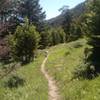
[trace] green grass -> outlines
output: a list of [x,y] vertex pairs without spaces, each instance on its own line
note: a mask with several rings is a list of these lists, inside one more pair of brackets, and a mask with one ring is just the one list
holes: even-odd
[[[48,49],[49,53],[49,57],[47,62],[46,65],[46,69],[49,73],[52,77],[53,76],[56,81],[59,88],[59,91],[62,99],[60,100],[100,100],[100,76],[92,80],[80,79],[82,80],[77,79],[71,80],[73,76],[72,72],[81,64],[82,64],[84,56],[84,50],[88,45],[86,44],[86,40],[82,39],[66,44],[62,44],[55,46],[51,47]],[[41,53],[39,53],[37,59],[33,62],[25,66],[19,68],[0,80],[0,100],[48,100],[48,85],[46,80],[40,70],[40,66],[43,60],[44,60],[44,56],[43,52]],[[24,80],[25,78],[25,82],[24,86],[20,86],[17,88],[13,88],[11,89],[7,87],[5,87],[5,82],[13,75],[23,78]]]
[[[84,79],[81,80],[75,79],[71,81],[71,80],[73,76],[72,72],[83,62],[84,54],[84,48],[89,45],[86,44],[86,40],[82,39],[80,39],[80,40],[66,44],[61,44],[53,47],[49,49],[50,54],[48,60],[46,64],[46,69],[49,73],[50,74],[52,75],[57,82],[59,88],[60,94],[62,98],[61,100],[100,100],[100,77],[98,77],[92,80],[88,80]],[[76,45],[81,44],[83,45],[79,47]]]
[[[0,81],[0,100],[48,100],[48,91],[47,82],[40,70],[40,66],[42,62],[44,59],[44,58],[43,54],[40,53],[36,60],[33,62],[27,65],[23,66],[20,68],[19,68],[15,71],[14,71],[6,77],[1,80]],[[24,80],[25,78],[25,82],[24,86],[20,86],[17,88],[13,88],[11,89],[7,87],[5,87],[4,83],[5,85],[5,82],[13,75],[15,75],[23,78]]]

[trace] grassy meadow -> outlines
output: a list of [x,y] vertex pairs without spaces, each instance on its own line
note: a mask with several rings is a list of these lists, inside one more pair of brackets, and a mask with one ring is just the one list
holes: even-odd
[[[61,96],[61,100],[100,100],[100,77],[97,77],[91,80],[85,79],[83,79],[79,80],[78,78],[71,80],[73,77],[73,72],[83,63],[84,55],[84,49],[88,46],[86,40],[84,39],[79,39],[79,40],[65,44],[61,44],[51,47],[47,49],[49,52],[49,56],[45,67],[48,72],[56,81],[59,88],[59,91]],[[43,75],[40,70],[41,63],[42,63],[44,59],[44,55],[43,50],[41,53],[40,51],[34,62],[32,62],[29,64],[18,68],[2,79],[0,81],[0,100],[48,100],[48,85],[47,81]],[[14,75],[23,78],[25,81],[24,85],[17,88],[10,88],[5,86],[5,84],[10,77]]]
[[80,65],[82,64],[84,56],[84,50],[88,45],[86,44],[86,40],[82,39],[66,44],[61,44],[56,46],[49,49],[49,53],[50,52],[48,60],[46,64],[46,69],[54,78],[57,82],[62,100],[100,100],[100,77],[98,77],[92,80],[84,79],[78,80],[80,79],[76,79],[70,80],[72,79],[74,70]]
[[[39,53],[37,59],[36,57],[35,61],[27,65],[23,66],[19,68],[18,68],[8,75],[2,79],[0,81],[0,100],[47,100],[48,98],[48,91],[47,82],[40,70],[40,66],[42,62],[44,59],[44,55],[41,53]],[[19,86],[18,88],[9,88],[5,86],[5,84],[10,77],[14,75],[15,76],[17,76],[22,78],[26,81],[25,82],[23,86]]]

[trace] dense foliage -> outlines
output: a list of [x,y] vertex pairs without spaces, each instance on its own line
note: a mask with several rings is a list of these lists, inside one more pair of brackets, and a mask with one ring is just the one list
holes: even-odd
[[[68,7],[64,7],[61,9],[60,10],[62,11],[61,15],[48,21],[45,20],[45,12],[43,12],[38,0],[15,0],[17,1],[12,0],[6,1],[8,0],[2,0],[0,3],[0,30],[3,29],[5,29],[4,30],[0,32],[0,37],[6,38],[4,37],[10,33],[11,36],[8,36],[10,39],[11,55],[12,54],[15,60],[23,62],[30,62],[34,56],[35,50],[38,48],[43,49],[50,46],[60,44],[58,43],[63,43],[75,40],[81,37],[85,37],[83,36],[89,37],[89,44],[93,45],[91,46],[93,47],[91,57],[90,55],[88,59],[87,57],[87,63],[89,60],[90,64],[91,65],[95,66],[95,70],[99,70],[99,66],[100,56],[99,50],[100,50],[99,46],[100,30],[100,1],[98,0],[93,0],[84,2],[72,9],[68,9]],[[24,21],[24,18],[27,17],[29,21]],[[10,54],[8,51],[7,54]],[[11,25],[10,26],[10,27],[7,26]],[[3,27],[6,26],[5,28]]]
[[19,15],[23,18],[27,16],[27,18],[28,18],[30,23],[33,23],[36,27],[36,28],[40,33],[43,29],[44,22],[45,16],[45,12],[42,12],[42,8],[40,7],[39,0],[21,0],[20,3],[19,11]]
[[96,0],[92,2],[90,8],[90,10],[92,14],[90,26],[90,31],[92,34],[91,38],[90,43],[93,47],[91,58],[92,63],[95,67],[96,72],[100,72],[100,67],[99,69],[100,63],[99,65],[100,59],[100,45],[99,47],[100,43],[100,0]]
[[[88,39],[88,44],[92,46],[91,53],[92,54],[88,55],[90,51],[89,51],[87,47],[85,51],[84,50],[85,56],[85,66],[84,64],[85,68],[85,71],[82,72],[84,72],[83,77],[85,73],[86,75],[87,73],[86,77],[89,78],[93,78],[93,77],[98,75],[99,72],[100,74],[100,69],[99,65],[100,67],[99,61],[100,63],[100,45],[99,47],[100,43],[100,0],[90,0],[92,1],[88,1],[86,2],[87,10],[81,17],[81,18],[80,22],[82,26],[81,27],[82,33],[84,33],[84,35],[88,37],[89,41]],[[78,70],[77,72],[82,74],[83,73]]]
[[20,61],[23,63],[27,63],[31,61],[34,56],[35,50],[37,49],[40,37],[38,32],[36,30],[34,26],[35,25],[29,24],[29,22],[30,21],[26,20],[25,24],[21,26],[18,26],[14,35],[9,38],[10,47],[11,47],[12,54],[15,60]]

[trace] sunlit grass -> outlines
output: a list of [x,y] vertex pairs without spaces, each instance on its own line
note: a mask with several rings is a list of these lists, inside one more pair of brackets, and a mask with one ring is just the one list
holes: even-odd
[[[49,53],[49,57],[47,62],[46,65],[46,69],[49,73],[52,77],[53,76],[56,81],[59,88],[60,94],[62,98],[61,100],[100,100],[100,76],[92,80],[80,79],[82,80],[77,79],[71,80],[73,76],[72,72],[83,62],[84,54],[84,48],[87,46],[86,41],[87,40],[81,39],[80,40],[66,44],[62,44],[55,46],[51,47],[48,49]],[[43,60],[44,60],[44,56],[43,53],[40,53],[35,61],[25,66],[23,66],[15,71],[14,71],[6,77],[1,80],[0,81],[0,100],[48,100],[48,87],[47,82],[40,70],[40,66]],[[17,87],[19,88],[13,88],[11,89],[7,87],[5,87],[5,82],[13,75],[15,75],[20,77],[24,79],[25,80],[25,84],[22,86]],[[79,46],[76,44],[82,44],[82,47],[81,45]]]
[[[20,68],[19,68],[15,71],[14,71],[6,77],[4,79],[0,80],[0,100],[48,100],[48,91],[47,82],[40,70],[40,66],[43,60],[44,60],[44,56],[40,53],[36,60],[33,62],[25,66],[23,66]],[[25,84],[22,86],[17,87],[19,88],[14,88],[10,89],[10,88],[4,86],[5,82],[9,79],[10,76],[14,75],[21,77],[25,80]]]
[[[56,80],[59,87],[59,90],[62,97],[62,100],[100,100],[100,86],[99,81],[100,83],[100,77],[98,77],[92,80],[87,80],[83,79],[81,80],[77,79],[71,80],[73,75],[72,73],[75,69],[76,68],[82,63],[84,56],[84,48],[87,46],[86,41],[87,40],[81,39],[75,42],[72,42],[67,44],[63,44],[53,47],[50,49],[49,50],[50,53],[49,58],[46,64],[46,68],[47,70],[55,79]],[[77,43],[80,43],[84,46],[76,47]]]

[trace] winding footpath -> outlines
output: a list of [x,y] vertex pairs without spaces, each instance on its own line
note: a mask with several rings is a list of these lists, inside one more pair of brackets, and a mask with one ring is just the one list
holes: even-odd
[[48,90],[49,98],[49,100],[60,100],[59,97],[60,97],[58,91],[58,87],[56,85],[55,79],[54,81],[53,79],[48,73],[45,69],[45,64],[47,60],[49,55],[47,55],[47,56],[44,60],[41,66],[41,71],[44,75],[48,82],[48,86],[49,90],[48,88],[49,92]]

